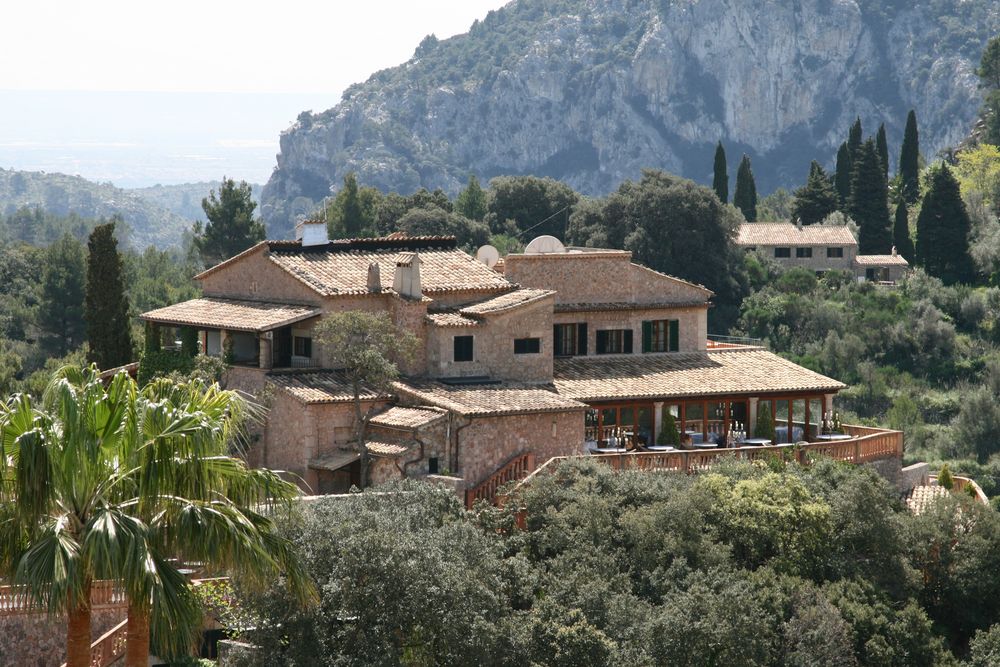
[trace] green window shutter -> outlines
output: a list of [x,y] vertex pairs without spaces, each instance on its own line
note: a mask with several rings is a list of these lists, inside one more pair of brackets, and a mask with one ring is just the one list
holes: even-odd
[[587,356],[587,347],[588,343],[587,338],[587,323],[577,323],[578,343],[577,355],[578,354],[582,356]]
[[625,329],[623,336],[623,353],[627,354],[631,354],[633,351],[633,331],[630,329]]
[[608,332],[600,330],[596,332],[596,345],[595,354],[602,354],[607,352],[608,342]]
[[642,321],[642,334],[641,349],[643,353],[647,353],[651,351],[652,343],[652,321]]
[[562,356],[564,353],[562,345],[560,333],[561,333],[560,326],[562,326],[557,324],[553,326],[553,352],[554,356]]
[[669,320],[669,351],[674,352],[679,351],[679,320]]

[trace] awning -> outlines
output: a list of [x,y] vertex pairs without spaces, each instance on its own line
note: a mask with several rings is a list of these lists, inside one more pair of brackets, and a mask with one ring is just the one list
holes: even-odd
[[319,457],[310,460],[308,466],[313,469],[332,471],[338,470],[360,459],[360,453],[355,451],[339,450],[338,451]]
[[259,333],[275,329],[317,316],[322,312],[318,307],[274,302],[264,302],[206,297],[194,299],[144,313],[140,318],[152,323]]

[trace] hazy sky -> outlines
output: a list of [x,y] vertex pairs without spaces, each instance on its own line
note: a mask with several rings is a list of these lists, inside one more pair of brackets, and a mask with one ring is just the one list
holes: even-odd
[[467,31],[472,21],[505,4],[505,0],[240,0],[176,0],[156,2],[152,0],[3,0],[0,17],[5,28],[0,50],[5,65],[0,71],[0,90],[74,90],[322,93],[338,95],[349,84],[366,79],[372,72],[407,60],[422,37],[432,32],[440,38]]

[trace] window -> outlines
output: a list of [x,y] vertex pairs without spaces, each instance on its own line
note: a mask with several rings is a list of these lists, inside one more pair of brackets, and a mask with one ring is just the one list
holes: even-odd
[[654,321],[644,321],[642,325],[642,352],[674,352],[679,350],[679,320],[656,320]]
[[536,354],[540,353],[540,339],[536,337],[537,338],[522,338],[514,340],[514,354]]
[[774,247],[774,258],[791,258],[791,249],[788,247]]
[[294,356],[311,358],[312,354],[312,342],[311,337],[293,336],[293,354]]
[[615,329],[613,330],[599,330],[596,334],[596,354],[632,354],[632,330],[628,329]]
[[796,258],[812,258],[812,247],[797,247],[796,250]]
[[826,254],[827,258],[843,258],[843,247],[826,247]]
[[554,325],[554,356],[582,356],[587,354],[587,323],[573,323],[571,324],[558,324]]
[[464,336],[454,336],[454,362],[460,362],[473,361],[473,345],[474,337],[470,335]]
[[428,462],[428,474],[435,475],[439,473],[439,461],[438,457],[429,457]]

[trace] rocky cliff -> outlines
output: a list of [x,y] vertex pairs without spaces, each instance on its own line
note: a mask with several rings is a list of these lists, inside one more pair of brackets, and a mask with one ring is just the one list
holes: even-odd
[[752,155],[759,192],[802,182],[812,158],[830,163],[852,120],[860,115],[867,134],[886,122],[892,154],[896,154],[907,110],[917,109],[923,152],[928,157],[965,136],[980,104],[974,70],[984,43],[1000,29],[1000,6],[992,0],[930,0],[916,4],[891,0],[517,0],[474,24],[468,33],[441,41],[428,36],[409,61],[348,89],[336,107],[318,114],[303,114],[282,136],[278,166],[262,193],[262,208],[271,236],[286,235],[296,215],[307,213],[353,169],[363,184],[406,193],[422,186],[455,192],[472,172],[484,180],[499,174],[522,173],[556,177],[589,194],[604,194],[645,167],[661,167],[703,183],[711,182],[712,146],[720,138],[726,143],[732,175],[741,151]]

